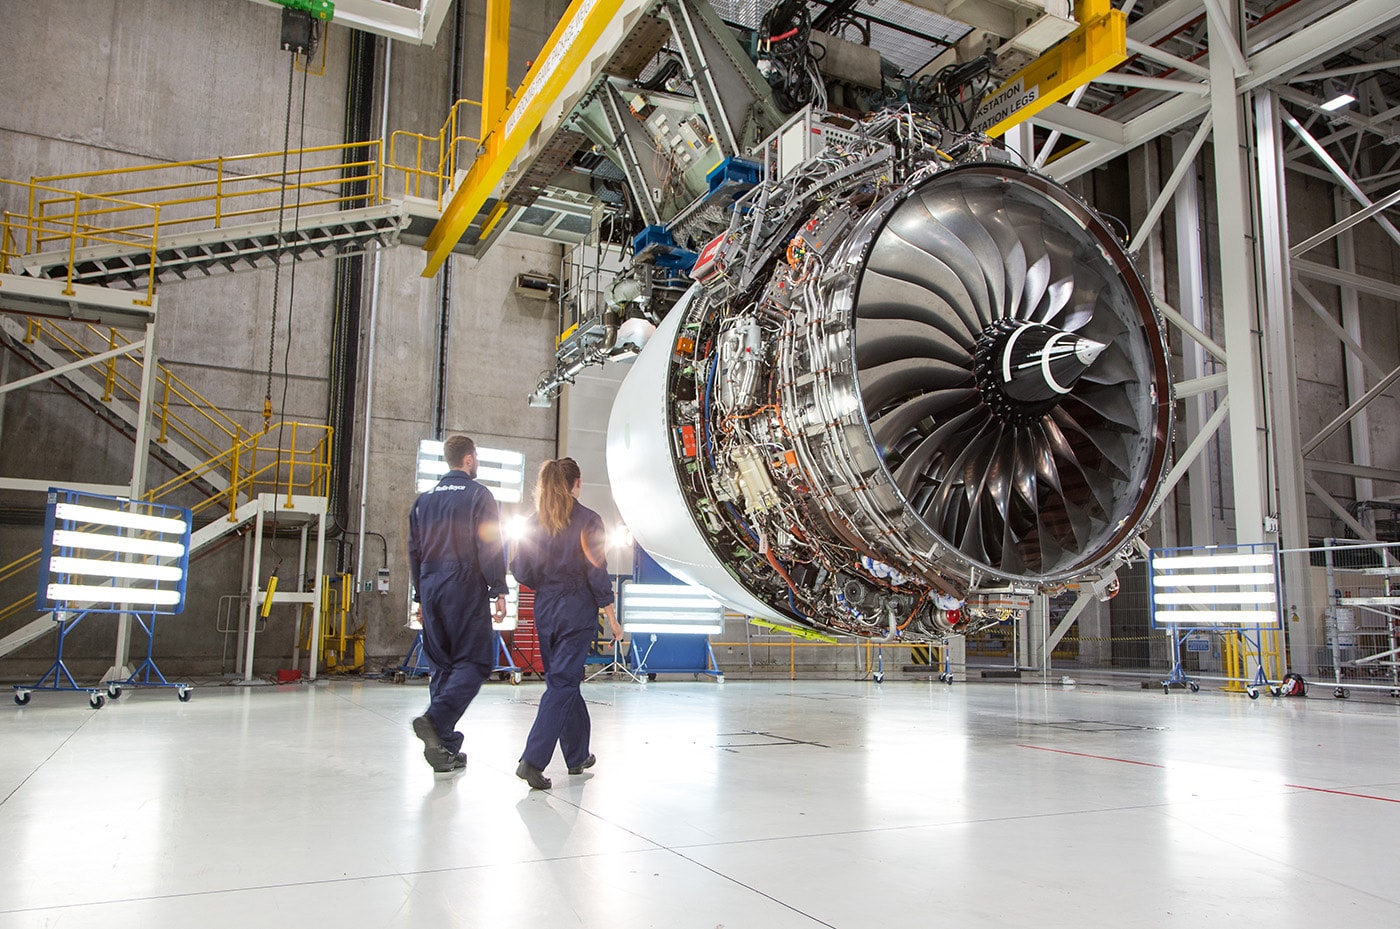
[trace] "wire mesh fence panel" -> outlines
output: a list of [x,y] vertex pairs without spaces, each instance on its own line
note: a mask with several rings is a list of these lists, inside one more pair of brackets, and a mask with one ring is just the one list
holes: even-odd
[[1311,625],[1314,646],[1310,655],[1315,684],[1332,685],[1334,696],[1347,697],[1353,688],[1400,696],[1400,543],[1371,543],[1354,540],[1333,539],[1306,551],[1308,567],[1302,578],[1291,579],[1289,629]]

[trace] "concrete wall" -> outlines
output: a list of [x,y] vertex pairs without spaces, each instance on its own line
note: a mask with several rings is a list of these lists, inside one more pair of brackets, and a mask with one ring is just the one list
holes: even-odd
[[[279,10],[243,0],[56,0],[40,4],[0,0],[0,94],[9,102],[0,112],[0,177],[13,179],[283,149],[290,55],[279,50]],[[368,579],[387,561],[391,591],[359,598],[354,622],[366,624],[371,656],[402,656],[412,637],[402,627],[409,587],[405,537],[418,440],[432,435],[441,283],[421,277],[424,255],[402,246],[382,253],[377,284],[367,258],[355,436],[352,484],[338,532],[347,542],[330,547],[326,567],[355,571],[360,523],[368,533],[363,568]],[[246,429],[261,428],[271,342],[273,417],[324,425],[328,418],[335,262],[285,264],[277,281],[271,269],[165,284],[159,288],[158,350],[162,362]],[[558,274],[559,246],[508,236],[481,260],[453,257],[443,427],[473,435],[480,444],[522,450],[530,472],[556,449],[555,412],[526,408],[525,397],[551,359],[558,313],[551,304],[515,298],[512,279],[522,270]],[[102,424],[55,384],[5,397],[0,475],[100,482],[125,480],[133,458],[130,441]],[[156,653],[173,673],[204,674],[232,667],[234,640],[217,630],[220,597],[238,596],[244,543],[237,538],[198,559],[184,616],[162,622]],[[388,82],[388,127],[435,135],[450,109],[454,10],[433,48],[394,44]],[[335,145],[343,140],[351,32],[333,24],[328,31],[325,75],[294,74],[290,145]],[[512,15],[510,81],[517,83],[567,5],[563,0],[517,0]],[[38,546],[40,496],[10,493],[1,497],[0,565]],[[279,606],[258,641],[259,673],[287,665],[293,648],[293,611]],[[463,26],[464,96],[479,99],[484,1],[469,0]],[[68,642],[78,666],[105,667],[112,652],[112,621],[94,616]],[[296,574],[297,539],[276,537],[264,546],[262,581],[276,568],[284,590]],[[19,679],[51,660],[52,642],[45,639],[0,662],[0,676]],[[0,602],[8,603],[33,589],[32,573],[0,584]],[[0,185],[0,207],[22,207],[22,189]],[[371,335],[368,294],[379,291],[378,317]],[[102,182],[75,178],[64,185],[90,191]],[[363,460],[369,461],[363,516],[360,511]],[[11,358],[9,379],[31,373]],[[0,626],[1,635],[29,619],[24,614]],[[272,342],[274,286],[278,293],[276,342]],[[170,475],[152,464],[150,485]],[[366,361],[372,338],[376,359],[371,373]],[[305,135],[299,117],[305,85]],[[367,431],[362,416],[373,405]]]

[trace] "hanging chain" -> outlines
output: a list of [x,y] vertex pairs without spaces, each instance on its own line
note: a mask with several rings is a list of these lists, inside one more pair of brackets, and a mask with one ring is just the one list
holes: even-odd
[[272,413],[272,381],[279,307],[281,258],[284,250],[284,225],[290,133],[292,114],[293,83],[296,57],[294,52],[289,58],[289,62],[284,127],[284,139],[278,214],[277,243],[274,255],[274,273],[272,303],[272,316],[269,335],[269,344],[263,414],[265,432],[269,426]]

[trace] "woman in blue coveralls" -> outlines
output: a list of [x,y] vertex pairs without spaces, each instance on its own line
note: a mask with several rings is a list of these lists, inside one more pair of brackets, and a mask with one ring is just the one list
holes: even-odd
[[606,568],[605,533],[600,515],[576,501],[581,485],[581,470],[572,458],[563,458],[542,464],[535,490],[536,513],[530,518],[527,532],[520,542],[511,568],[518,582],[535,590],[534,615],[541,656],[545,667],[546,687],[516,773],[534,789],[549,789],[553,782],[543,774],[558,743],[570,775],[580,774],[597,761],[589,749],[591,721],[580,691],[588,649],[597,636],[597,616],[600,609],[605,612],[614,639],[623,636],[614,611],[611,579]]

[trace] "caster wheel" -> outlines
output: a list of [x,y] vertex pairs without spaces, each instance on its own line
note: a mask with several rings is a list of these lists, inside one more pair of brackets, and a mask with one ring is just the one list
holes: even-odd
[[1338,699],[1348,699],[1350,695],[1348,689],[1344,687],[1337,687],[1333,693],[1334,697]]
[[1189,683],[1189,689],[1191,693],[1198,693],[1200,689],[1199,683],[1194,682]]
[[725,681],[723,674],[716,676],[715,681],[718,684],[723,684]]
[[100,709],[105,705],[106,699],[103,695],[94,693],[89,696],[89,703],[92,709]]
[[399,671],[395,671],[392,677],[393,684],[404,684],[407,678],[405,672]]
[[118,700],[122,694],[122,689],[118,686],[112,685],[108,685],[107,692],[108,697],[113,700]]
[[1254,700],[1258,699],[1259,693],[1256,688],[1250,687],[1247,692],[1249,699]]
[[512,685],[518,685],[522,682],[523,676],[520,672],[516,672],[510,675],[510,680]]
[[1164,695],[1168,695],[1170,692],[1170,688],[1168,684],[1163,684],[1163,691]]
[[192,688],[181,688],[177,690],[177,699],[181,702],[189,702],[192,696]]
[[652,682],[656,681],[657,677],[656,673],[648,673],[646,676],[647,681]]
[[884,677],[884,673],[881,671],[877,671],[872,674],[872,678],[874,682],[878,684],[883,682]]
[[1279,688],[1271,687],[1269,689],[1270,695],[1273,697],[1277,697],[1281,696],[1282,692]]
[[1393,698],[1400,698],[1400,689],[1392,689],[1388,694]]
[[30,702],[31,696],[28,692],[18,691],[14,693],[13,699],[15,703],[20,706],[25,706]]

